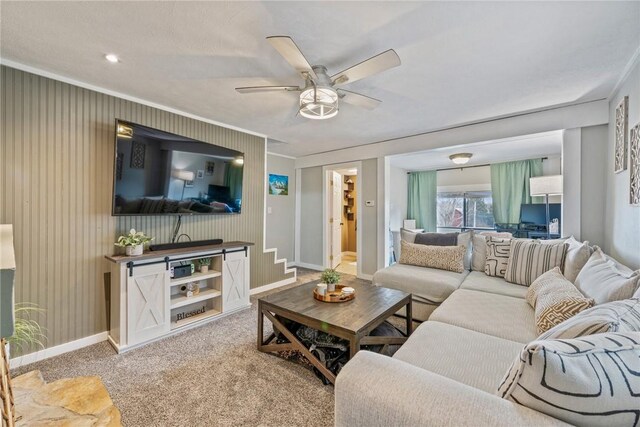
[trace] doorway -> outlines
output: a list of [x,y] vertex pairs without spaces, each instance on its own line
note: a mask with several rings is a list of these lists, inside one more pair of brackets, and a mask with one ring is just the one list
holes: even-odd
[[325,235],[324,251],[326,267],[333,268],[343,274],[358,276],[361,269],[358,262],[359,254],[358,246],[359,242],[359,232],[358,227],[360,208],[359,210],[360,201],[359,192],[360,184],[358,180],[359,162],[353,164],[325,167],[326,182],[325,189],[325,219],[324,223]]

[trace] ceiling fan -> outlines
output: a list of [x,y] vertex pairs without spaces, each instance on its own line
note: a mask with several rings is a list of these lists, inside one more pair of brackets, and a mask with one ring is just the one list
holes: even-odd
[[267,86],[239,87],[235,89],[240,93],[273,92],[300,92],[300,99],[299,112],[302,116],[312,119],[327,119],[335,116],[339,109],[339,101],[341,101],[371,110],[377,107],[382,101],[362,94],[343,89],[339,86],[353,82],[397,66],[401,64],[400,58],[392,48],[335,74],[330,76],[325,65],[310,65],[293,40],[287,36],[272,36],[266,38],[271,44],[284,58],[291,65],[300,73],[305,82],[303,86]]

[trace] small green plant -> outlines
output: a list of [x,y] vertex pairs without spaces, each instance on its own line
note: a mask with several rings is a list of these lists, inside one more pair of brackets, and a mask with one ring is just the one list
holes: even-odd
[[206,258],[202,258],[197,260],[197,262],[200,267],[205,266],[210,266],[212,259],[213,258],[208,257]]
[[15,315],[14,334],[7,339],[9,343],[17,348],[21,351],[27,350],[31,346],[35,346],[40,348],[44,348],[44,342],[46,341],[45,330],[33,318],[37,314],[45,312],[35,304],[29,303],[15,303]]
[[128,235],[120,236],[115,244],[116,246],[123,247],[132,246],[136,246],[147,243],[154,238],[146,236],[143,232],[138,232],[137,233],[135,229],[131,229]]
[[321,282],[327,284],[336,284],[338,283],[340,279],[340,275],[336,270],[332,269],[325,269],[321,275]]

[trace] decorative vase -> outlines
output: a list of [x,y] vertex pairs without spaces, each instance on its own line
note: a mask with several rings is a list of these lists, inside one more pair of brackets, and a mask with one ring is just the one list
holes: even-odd
[[125,251],[127,256],[138,256],[143,254],[143,246],[144,245],[140,244],[139,245],[131,246],[126,246]]
[[201,265],[200,268],[200,272],[204,273],[208,272],[209,266],[207,265]]
[[335,283],[331,283],[327,284],[327,292],[334,292],[335,290]]

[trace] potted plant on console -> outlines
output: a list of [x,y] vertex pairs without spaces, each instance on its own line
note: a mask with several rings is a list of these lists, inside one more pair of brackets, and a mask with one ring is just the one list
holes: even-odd
[[200,272],[203,273],[207,273],[212,260],[209,256],[208,258],[202,258],[197,260],[199,267]]
[[322,283],[327,285],[327,292],[331,292],[335,291],[335,286],[340,280],[340,274],[336,270],[332,269],[325,269],[321,275],[320,279]]
[[144,245],[145,244],[153,240],[153,238],[147,236],[142,232],[138,232],[137,233],[135,229],[131,229],[128,235],[120,236],[115,244],[115,245],[120,247],[124,247],[127,256],[134,256],[143,255]]

